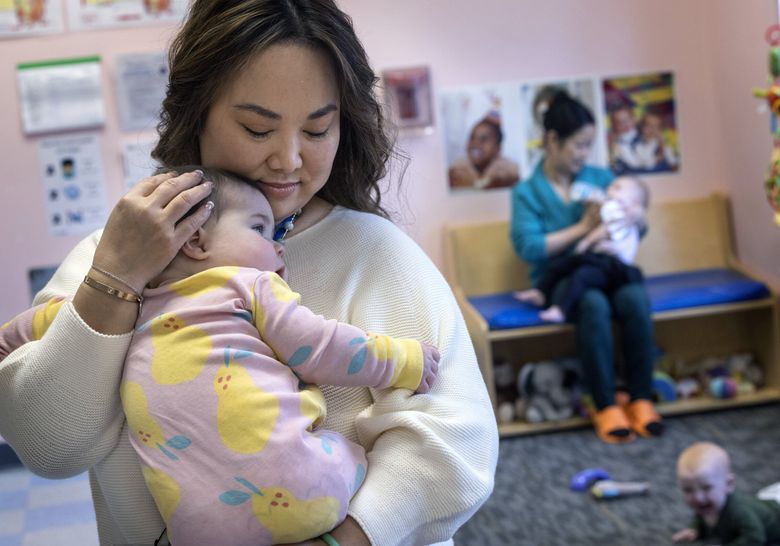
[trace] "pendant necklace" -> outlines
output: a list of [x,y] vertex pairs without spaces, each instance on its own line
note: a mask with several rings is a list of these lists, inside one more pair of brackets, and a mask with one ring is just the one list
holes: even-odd
[[295,220],[299,217],[302,212],[302,209],[299,209],[292,214],[284,219],[276,225],[273,240],[277,242],[283,242],[288,233],[294,229],[294,224]]

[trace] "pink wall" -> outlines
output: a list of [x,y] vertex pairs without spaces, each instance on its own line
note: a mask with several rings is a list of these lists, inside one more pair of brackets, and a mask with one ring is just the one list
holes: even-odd
[[113,75],[113,60],[118,54],[164,50],[171,30],[165,27],[148,27],[139,29],[71,33],[23,39],[0,41],[0,103],[5,105],[0,111],[0,146],[5,174],[0,185],[0,230],[4,235],[1,243],[3,266],[0,270],[0,323],[29,306],[28,269],[58,264],[82,237],[53,237],[49,235],[42,183],[38,175],[37,143],[39,138],[28,138],[23,135],[18,103],[15,68],[20,62],[84,56],[99,54],[103,60],[103,84],[107,123],[100,133],[108,204],[115,202],[123,192],[121,153],[121,141],[134,139],[137,135],[120,132],[114,96]]
[[[773,0],[758,2],[738,3],[721,0],[713,4],[708,29],[714,77],[710,87],[715,97],[717,108],[714,114],[722,140],[722,151],[727,158],[725,172],[717,174],[725,179],[727,191],[731,196],[738,252],[741,259],[778,284],[780,280],[780,229],[774,225],[761,184],[766,170],[772,146],[767,111],[757,112],[762,102],[752,97],[748,90],[754,87],[765,87],[767,83],[767,46],[762,33],[768,25],[777,21],[777,2]],[[702,88],[700,93],[708,93],[708,88]]]
[[[658,1],[588,0],[490,0],[482,3],[469,0],[394,0],[391,10],[380,0],[341,0],[341,5],[351,15],[377,70],[424,64],[431,66],[434,89],[483,83],[593,75],[617,75],[660,70],[675,71],[683,168],[679,175],[654,177],[650,180],[656,202],[726,191],[733,196],[740,256],[769,275],[779,271],[780,230],[773,228],[770,211],[764,202],[761,183],[770,148],[767,115],[755,112],[759,102],[750,96],[751,87],[763,84],[766,78],[763,29],[776,18],[773,2],[717,0]],[[120,53],[161,50],[167,42],[171,28],[152,27],[119,31],[103,31],[0,42],[0,100],[8,106],[0,111],[1,139],[6,176],[0,187],[0,227],[6,235],[2,247],[5,265],[0,272],[0,318],[12,314],[28,306],[27,268],[58,263],[79,238],[51,238],[46,230],[41,183],[36,174],[36,141],[21,136],[14,68],[18,62],[98,53],[104,57],[105,98],[108,106],[108,122],[102,133],[107,192],[112,202],[122,193],[120,140],[134,137],[119,132],[112,85],[113,58]],[[508,218],[510,193],[503,189],[476,195],[452,195],[447,191],[441,134],[401,137],[400,144],[412,158],[401,192],[388,191],[388,201],[405,209],[400,221],[439,266],[442,262],[441,227],[446,223]]]

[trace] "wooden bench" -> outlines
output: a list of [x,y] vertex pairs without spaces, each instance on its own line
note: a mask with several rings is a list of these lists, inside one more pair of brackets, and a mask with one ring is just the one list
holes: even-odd
[[[516,373],[526,363],[577,355],[572,325],[546,324],[504,329],[490,329],[486,320],[468,298],[509,292],[529,287],[528,266],[518,259],[510,241],[508,221],[445,227],[445,272],[462,310],[472,339],[483,376],[496,410],[496,388],[493,373],[494,359],[510,361]],[[661,311],[653,314],[655,342],[668,356],[688,362],[707,357],[751,351],[763,368],[765,385],[754,393],[723,400],[705,396],[659,404],[659,412],[668,415],[780,400],[780,329],[777,294],[771,291],[758,299]],[[728,201],[724,195],[713,195],[705,198],[652,205],[648,215],[649,232],[641,243],[637,261],[647,277],[664,274],[725,267],[760,281],[734,255]],[[532,424],[522,421],[498,424],[501,436],[563,429],[589,424],[585,418],[576,418]]]

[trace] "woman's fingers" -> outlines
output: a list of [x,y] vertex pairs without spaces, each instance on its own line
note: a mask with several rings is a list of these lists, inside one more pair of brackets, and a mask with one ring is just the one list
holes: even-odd
[[191,215],[177,224],[174,231],[175,245],[178,249],[208,220],[214,207],[213,201],[207,201],[199,206],[197,210]]
[[95,255],[95,264],[111,272],[122,272],[123,277],[134,286],[145,286],[169,264],[186,240],[208,219],[214,204],[202,204],[190,217],[180,222],[185,213],[209,196],[212,188],[211,183],[201,184],[202,172],[184,174],[166,173],[149,177],[140,182],[117,202],[109,217]]
[[138,182],[128,193],[136,193],[143,197],[147,197],[152,194],[157,187],[163,182],[171,178],[178,176],[178,173],[172,171],[147,177]]
[[[165,214],[174,220],[174,222],[178,222],[184,215],[209,196],[214,184],[210,181],[205,181],[194,186],[184,189],[172,197],[163,208]],[[174,178],[166,183],[175,183]]]
[[[150,183],[149,187],[156,183],[157,184],[146,197],[149,205],[161,208],[166,208],[170,203],[184,192],[200,185],[203,180],[203,173],[199,169],[174,176],[165,178],[161,180],[156,177],[151,177],[155,180]],[[193,206],[199,201],[193,201],[189,207]]]

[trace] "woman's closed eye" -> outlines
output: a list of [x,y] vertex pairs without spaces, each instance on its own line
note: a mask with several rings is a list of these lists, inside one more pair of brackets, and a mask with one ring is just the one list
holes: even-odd
[[306,135],[307,135],[312,138],[317,139],[323,138],[328,135],[329,131],[329,128],[326,129],[322,131],[304,131]]
[[244,125],[243,127],[247,133],[251,136],[255,138],[264,138],[268,136],[269,136],[272,131],[268,130],[269,131],[255,131]]

